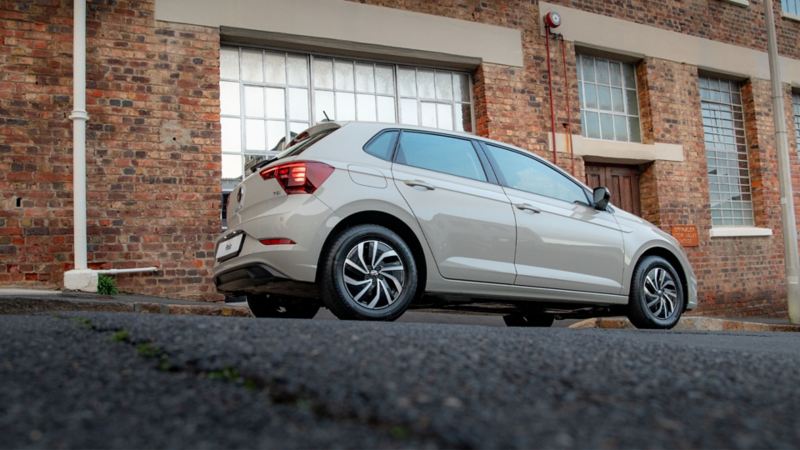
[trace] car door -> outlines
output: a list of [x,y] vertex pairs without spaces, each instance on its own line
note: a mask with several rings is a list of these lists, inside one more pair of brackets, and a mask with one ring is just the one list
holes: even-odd
[[589,205],[588,192],[580,185],[546,163],[522,152],[486,144],[486,153],[513,207],[517,225],[517,239],[515,265],[517,273],[515,284],[534,287],[616,294],[621,294],[624,256],[622,232],[612,213],[595,209]]
[[514,213],[501,186],[490,183],[482,160],[472,140],[464,138],[425,132],[403,130],[400,136],[392,169],[395,184],[415,215],[430,247],[441,275],[449,279],[512,284],[515,278],[514,263],[516,232]]

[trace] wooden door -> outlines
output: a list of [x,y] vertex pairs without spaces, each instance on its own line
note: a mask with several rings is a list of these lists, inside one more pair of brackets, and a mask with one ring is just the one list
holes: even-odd
[[611,202],[615,205],[625,210],[638,216],[641,216],[641,211],[639,187],[639,169],[635,166],[600,164],[586,163],[585,169],[586,175],[586,184],[592,188],[603,186],[607,187],[611,193]]

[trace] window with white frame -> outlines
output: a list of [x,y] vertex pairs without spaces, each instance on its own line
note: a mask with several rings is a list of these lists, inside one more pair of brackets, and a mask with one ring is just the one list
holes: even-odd
[[634,64],[584,54],[578,54],[577,72],[579,84],[579,97],[581,112],[583,136],[592,138],[632,142],[641,142],[641,134]]
[[800,17],[800,0],[781,0],[782,10],[784,14],[793,16]]
[[736,81],[702,76],[700,82],[701,104],[712,219],[713,226],[753,226],[754,222],[751,187],[740,83]]
[[796,146],[799,153],[800,151],[800,93],[793,93],[792,95],[793,111],[793,115],[795,132]]
[[291,136],[324,119],[374,121],[419,125],[449,130],[472,132],[474,118],[471,95],[471,79],[469,74],[444,70],[261,49],[222,46],[220,60],[220,90],[222,145],[222,176],[223,192],[232,189],[242,178],[247,159],[273,153],[281,139],[290,140]]

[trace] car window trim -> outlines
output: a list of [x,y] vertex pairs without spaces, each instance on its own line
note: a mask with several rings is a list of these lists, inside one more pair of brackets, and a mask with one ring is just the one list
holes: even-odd
[[[385,161],[394,162],[394,158],[397,148],[399,142],[399,138],[403,130],[399,128],[385,128],[382,129],[374,135],[362,146],[362,150],[369,155]],[[386,159],[381,158],[367,151],[367,147],[374,141],[384,134],[392,132],[396,132],[396,134],[391,145],[390,157]]]
[[[481,160],[480,155],[473,142],[475,140],[468,137],[456,136],[451,134],[434,132],[434,131],[410,129],[400,129],[400,132],[397,138],[395,150],[393,154],[392,163],[407,167],[425,170],[476,182],[491,184],[489,181],[490,178]],[[468,142],[473,150],[481,165],[481,169],[485,177],[485,180],[480,180],[437,170],[421,167],[412,166],[398,162],[397,158],[401,144],[403,134],[407,132],[412,133],[426,134],[449,138],[463,140]]]
[[[542,159],[535,155],[528,152],[524,152],[504,146],[480,141],[480,142],[493,169],[496,173],[501,185],[510,189],[520,190],[519,191],[552,199],[570,204],[578,204],[591,208],[592,206],[589,200],[589,194],[586,188],[577,183],[560,168],[547,161]],[[502,172],[497,166],[499,165],[488,149],[489,145],[505,150],[516,153],[520,155],[541,163],[550,168],[570,182],[578,187],[584,194],[586,202],[581,202],[577,200],[570,203],[558,198],[542,194],[517,189],[509,185]]]

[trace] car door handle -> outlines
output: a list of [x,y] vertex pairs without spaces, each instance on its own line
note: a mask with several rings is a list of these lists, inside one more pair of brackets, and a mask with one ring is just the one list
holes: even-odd
[[416,188],[421,188],[425,190],[433,190],[436,188],[435,187],[423,181],[414,179],[412,180],[407,180],[403,181],[405,184],[411,187]]
[[541,210],[527,203],[515,203],[514,205],[517,209],[534,213],[539,213],[542,211]]

